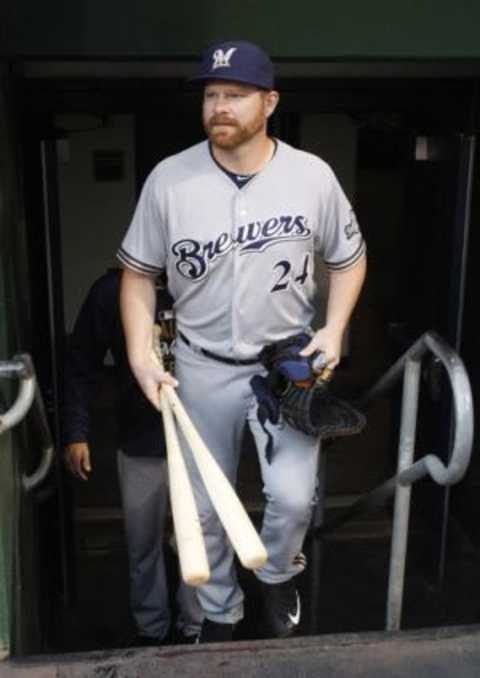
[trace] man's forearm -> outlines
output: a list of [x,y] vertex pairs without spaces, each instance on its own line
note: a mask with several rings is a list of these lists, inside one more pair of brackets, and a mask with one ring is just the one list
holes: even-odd
[[120,305],[129,361],[133,372],[146,397],[156,408],[160,409],[159,388],[163,382],[173,386],[177,385],[176,380],[164,370],[154,358],[152,347],[156,296],[154,279],[138,273],[125,269],[123,273],[120,297]]
[[129,360],[133,370],[135,370],[135,366],[145,361],[150,354],[155,310],[155,286],[154,279],[148,276],[127,269],[123,269],[120,298],[120,306]]
[[364,256],[356,265],[347,271],[330,273],[330,282],[327,309],[326,323],[323,327],[316,331],[311,341],[302,351],[301,355],[308,356],[319,352],[323,353],[324,360],[330,368],[334,368],[339,363],[341,355],[341,343],[344,332],[359,296],[366,274],[366,257]]

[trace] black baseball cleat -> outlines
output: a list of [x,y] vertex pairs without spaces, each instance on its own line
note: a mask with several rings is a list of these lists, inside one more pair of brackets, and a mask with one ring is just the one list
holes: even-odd
[[269,637],[285,638],[293,634],[299,626],[301,614],[301,606],[300,597],[293,580],[292,579],[278,584],[268,584],[261,581],[261,588],[263,596],[264,619],[267,633]]
[[206,618],[205,617],[200,632],[197,639],[197,643],[203,644],[203,643],[226,642],[233,640],[233,635],[234,625],[227,623],[218,623]]

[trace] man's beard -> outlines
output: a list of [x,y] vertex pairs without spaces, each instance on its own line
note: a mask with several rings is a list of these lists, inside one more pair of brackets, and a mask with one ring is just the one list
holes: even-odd
[[208,122],[204,124],[207,135],[213,145],[226,150],[232,150],[247,142],[260,132],[264,127],[265,123],[265,119],[262,111],[259,111],[257,115],[247,124],[242,126],[236,122],[219,115],[217,116],[212,116]]

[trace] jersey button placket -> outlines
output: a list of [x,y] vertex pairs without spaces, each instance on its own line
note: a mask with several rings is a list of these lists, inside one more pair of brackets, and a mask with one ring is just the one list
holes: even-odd
[[[241,329],[238,322],[238,306],[239,302],[238,295],[240,291],[241,279],[241,271],[240,246],[236,246],[233,252],[233,287],[231,313],[232,339],[232,347],[235,354],[241,339]],[[247,223],[248,212],[246,202],[242,194],[238,193],[234,199],[233,203],[232,238],[234,241],[238,235],[239,227]]]

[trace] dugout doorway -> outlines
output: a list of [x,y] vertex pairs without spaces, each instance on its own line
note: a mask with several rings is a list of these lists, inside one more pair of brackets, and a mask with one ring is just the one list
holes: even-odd
[[[458,216],[468,202],[467,190],[472,172],[464,169],[474,155],[470,119],[472,93],[469,83],[444,79],[387,81],[367,79],[292,79],[281,82],[282,102],[273,131],[290,143],[302,145],[303,120],[336,119],[355,131],[355,207],[369,246],[371,262],[369,280],[351,328],[350,348],[341,377],[348,387],[368,386],[426,328],[454,334],[468,321],[460,321],[465,270],[466,222]],[[113,80],[90,77],[84,80],[27,78],[18,81],[17,96],[21,112],[20,141],[23,148],[30,256],[34,271],[49,268],[59,276],[51,294],[40,294],[34,272],[29,284],[37,315],[45,327],[41,345],[32,340],[32,349],[42,377],[42,388],[50,391],[49,362],[58,350],[55,343],[68,332],[87,282],[111,263],[110,255],[146,173],[160,157],[202,138],[198,118],[199,95],[183,90],[183,83],[170,78],[158,81]],[[112,461],[115,423],[110,405],[111,387],[107,382],[94,411],[98,450],[97,474],[88,487],[75,487],[61,472],[57,489],[67,502],[56,506],[68,524],[51,554],[63,575],[48,583],[53,594],[42,610],[53,620],[48,627],[49,642],[59,649],[71,649],[75,629],[83,628],[82,649],[93,649],[91,642],[115,643],[115,622],[128,623],[126,606],[121,603],[116,618],[95,614],[100,627],[91,626],[91,611],[100,609],[101,586],[79,607],[63,605],[62,598],[77,599],[79,576],[99,577],[95,563],[124,553],[116,473]],[[382,403],[374,413],[368,440],[351,441],[328,454],[327,495],[335,506],[375,486],[392,467],[395,412],[391,403]],[[438,540],[428,551],[428,568],[434,572],[445,553],[444,528],[449,507],[422,489],[422,501],[433,512]],[[332,604],[336,625],[329,630],[381,628],[381,619],[364,613],[351,622],[346,619],[347,598],[344,613]],[[58,222],[51,227],[52,247],[35,225],[44,211],[45,195],[58,202]],[[258,487],[250,481],[255,469],[247,465],[241,478],[246,492],[256,499]],[[43,175],[38,154],[42,144],[49,146],[50,180]],[[426,440],[438,433],[434,414],[425,418]],[[125,559],[113,581],[117,589],[125,589]],[[94,214],[105,216],[112,228],[99,230]],[[98,180],[97,171],[112,172],[122,180]],[[83,549],[86,566],[78,573],[79,550]],[[82,163],[76,166],[75,153],[84,151]],[[86,620],[90,615],[91,635],[85,634]],[[74,271],[71,266],[74,257],[83,261]],[[114,205],[117,211],[103,212],[105,204]],[[318,630],[329,631],[323,620]]]

